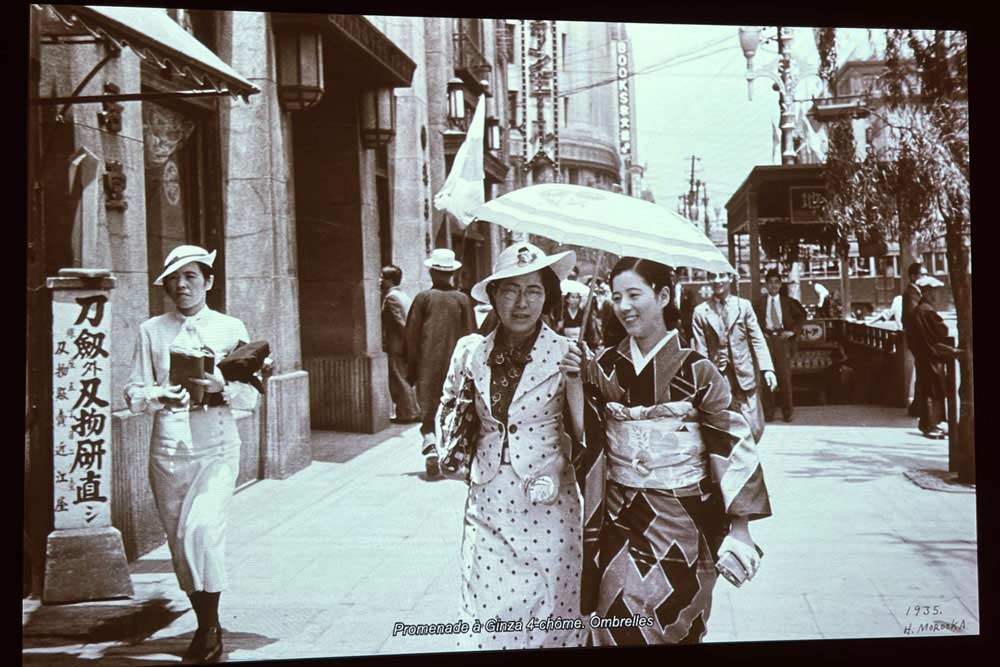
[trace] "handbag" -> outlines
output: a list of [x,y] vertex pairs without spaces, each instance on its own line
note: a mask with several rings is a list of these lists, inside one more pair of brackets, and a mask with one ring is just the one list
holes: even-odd
[[475,454],[480,427],[480,421],[475,408],[475,386],[471,375],[465,374],[461,387],[455,396],[441,404],[438,421],[441,431],[437,446],[439,458],[439,468],[446,478],[461,479],[467,482],[470,478],[471,462]]

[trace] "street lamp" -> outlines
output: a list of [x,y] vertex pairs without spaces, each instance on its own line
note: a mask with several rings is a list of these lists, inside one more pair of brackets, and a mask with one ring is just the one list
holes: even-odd
[[322,36],[319,31],[291,26],[284,26],[275,29],[276,53],[276,64],[278,84],[278,97],[281,107],[288,111],[300,111],[310,108],[320,101],[324,92],[323,57]]
[[448,108],[448,120],[457,125],[463,122],[465,118],[464,84],[462,80],[456,77],[454,77],[447,82]]
[[395,96],[393,88],[374,88],[363,91],[361,98],[361,137],[363,146],[368,149],[375,149],[386,145],[391,142],[395,134]]
[[499,151],[502,145],[502,138],[500,120],[496,117],[491,115],[486,122],[486,133],[488,150],[493,151]]
[[771,71],[757,70],[753,69],[753,60],[760,42],[762,27],[740,27],[738,31],[740,43],[747,62],[748,99],[752,101],[752,83],[755,78],[767,78],[773,82],[773,89],[779,93],[779,102],[781,113],[780,122],[782,153],[782,165],[796,165],[797,159],[793,144],[794,121],[791,109],[794,87],[790,77],[791,58],[790,51],[790,44],[792,37],[790,28],[778,27],[776,39],[778,44],[779,61],[777,73]]

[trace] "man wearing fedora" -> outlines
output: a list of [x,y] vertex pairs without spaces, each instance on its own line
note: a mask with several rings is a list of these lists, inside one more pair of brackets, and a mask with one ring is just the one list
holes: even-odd
[[407,363],[407,380],[416,386],[421,413],[422,453],[425,457],[425,467],[428,477],[436,477],[439,473],[435,439],[435,418],[452,354],[457,340],[477,329],[472,300],[453,285],[453,278],[462,265],[451,249],[437,248],[424,263],[429,269],[432,282],[431,288],[418,294],[414,299],[407,318],[405,330]]
[[396,423],[408,424],[421,421],[414,390],[407,380],[407,362],[405,354],[405,327],[412,300],[399,286],[402,279],[402,271],[397,265],[387,265],[381,269],[380,288],[383,296],[381,316],[383,341],[383,350],[387,353],[389,372],[389,390],[395,412],[393,419]]
[[915,394],[919,394],[918,428],[924,436],[931,439],[944,439],[947,433],[940,427],[945,418],[944,402],[947,395],[947,370],[944,362],[955,357],[958,351],[946,342],[949,336],[948,327],[935,308],[934,299],[937,289],[945,285],[933,276],[924,274],[915,279],[912,285],[917,291],[918,300],[908,313],[904,309],[903,324],[907,343],[914,357],[916,374],[916,389]]

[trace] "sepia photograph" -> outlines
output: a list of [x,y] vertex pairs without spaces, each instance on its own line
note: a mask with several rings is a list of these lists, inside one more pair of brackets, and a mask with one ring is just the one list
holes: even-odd
[[476,660],[500,650],[616,659],[615,647],[861,640],[978,637],[981,613],[974,410],[968,32],[953,27],[788,25],[741,25],[721,13],[716,23],[564,18],[558,10],[471,6],[451,17],[359,13],[353,8],[185,8],[38,4],[24,6],[27,53],[26,313],[21,662],[26,665],[98,667],[414,656]]

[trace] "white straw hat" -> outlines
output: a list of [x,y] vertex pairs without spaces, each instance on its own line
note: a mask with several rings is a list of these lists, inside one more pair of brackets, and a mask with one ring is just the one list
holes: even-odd
[[476,284],[471,291],[471,296],[478,301],[488,304],[489,300],[486,288],[489,283],[498,280],[523,275],[534,272],[546,267],[550,267],[560,281],[566,278],[576,262],[576,256],[575,251],[565,251],[548,256],[539,247],[527,242],[517,242],[501,252],[493,268],[493,273]]
[[162,272],[154,281],[153,285],[161,285],[164,278],[181,267],[191,262],[197,262],[212,267],[216,256],[216,251],[209,252],[200,246],[190,245],[182,245],[173,249],[167,256],[164,261],[164,268]]
[[430,258],[424,261],[424,265],[431,269],[442,271],[453,271],[457,270],[463,266],[461,262],[456,261],[455,254],[453,250],[445,248],[437,248],[432,251]]
[[944,283],[938,279],[930,275],[921,275],[915,283],[917,287],[943,287]]

